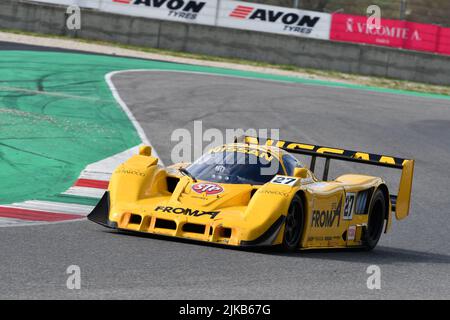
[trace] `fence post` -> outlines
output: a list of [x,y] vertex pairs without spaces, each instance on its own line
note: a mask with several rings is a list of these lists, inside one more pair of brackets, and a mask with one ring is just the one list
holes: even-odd
[[400,20],[405,20],[405,17],[407,4],[406,0],[401,0],[400,5]]
[[215,17],[214,26],[218,26],[219,15],[221,4],[221,0],[217,0],[216,3],[216,10]]

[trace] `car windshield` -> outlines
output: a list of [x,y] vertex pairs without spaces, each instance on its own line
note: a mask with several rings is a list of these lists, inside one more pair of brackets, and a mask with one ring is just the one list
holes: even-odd
[[220,183],[245,184],[260,185],[269,181],[277,174],[284,174],[278,159],[269,153],[253,149],[243,148],[231,150],[217,148],[204,155],[188,167],[187,169],[196,179]]

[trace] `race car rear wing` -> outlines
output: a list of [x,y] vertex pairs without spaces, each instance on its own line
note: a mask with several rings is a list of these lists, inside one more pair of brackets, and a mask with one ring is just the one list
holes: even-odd
[[278,147],[289,152],[304,155],[311,156],[310,170],[314,172],[317,157],[318,158],[325,158],[325,162],[323,176],[322,180],[326,181],[328,178],[329,167],[331,159],[360,163],[382,167],[394,168],[402,170],[399,187],[398,194],[391,196],[392,209],[396,214],[396,218],[399,220],[406,218],[409,213],[414,167],[414,160],[401,158],[392,156],[381,155],[358,151],[340,149],[295,142],[280,140],[264,139],[248,136],[244,136],[244,142],[250,144],[261,144]]

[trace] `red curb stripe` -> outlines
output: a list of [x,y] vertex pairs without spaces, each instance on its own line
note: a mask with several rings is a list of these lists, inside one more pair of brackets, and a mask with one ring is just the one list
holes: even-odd
[[8,218],[12,218],[30,221],[45,221],[49,222],[54,221],[60,221],[80,219],[85,217],[82,215],[70,214],[56,213],[31,210],[16,208],[4,207],[0,207],[0,217]]
[[108,187],[109,181],[100,180],[84,179],[79,179],[75,182],[74,186],[82,187],[86,187],[103,189],[107,189]]

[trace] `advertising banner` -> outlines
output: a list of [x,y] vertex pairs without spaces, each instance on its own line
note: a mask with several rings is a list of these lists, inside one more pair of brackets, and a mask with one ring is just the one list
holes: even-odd
[[408,49],[412,50],[427,51],[435,52],[437,48],[438,36],[440,27],[433,25],[416,23],[398,20],[381,19],[381,24],[380,28],[371,28],[367,23],[367,17],[363,16],[359,16],[342,14],[333,14],[330,35],[330,40],[362,43]]
[[438,44],[438,38],[440,30],[440,27],[435,25],[410,22],[405,22],[404,24],[407,31],[405,32],[411,34],[411,37],[405,36],[405,41],[403,47],[405,49],[421,51],[425,51],[436,52]]
[[441,28],[440,31],[438,43],[438,47],[437,51],[438,53],[450,55],[450,28]]
[[182,22],[203,24],[210,25],[214,25],[216,16],[217,4],[217,0],[103,0],[101,3],[101,11],[134,16]]
[[64,5],[78,5],[79,7],[97,9],[104,12],[140,17],[181,22],[211,25],[215,24],[217,8],[217,0],[33,0],[33,1]]
[[219,11],[217,23],[218,26],[232,28],[266,32],[289,35],[314,38],[325,39],[328,41],[331,23],[331,15],[326,13],[294,9],[246,2],[223,0],[219,2]]

